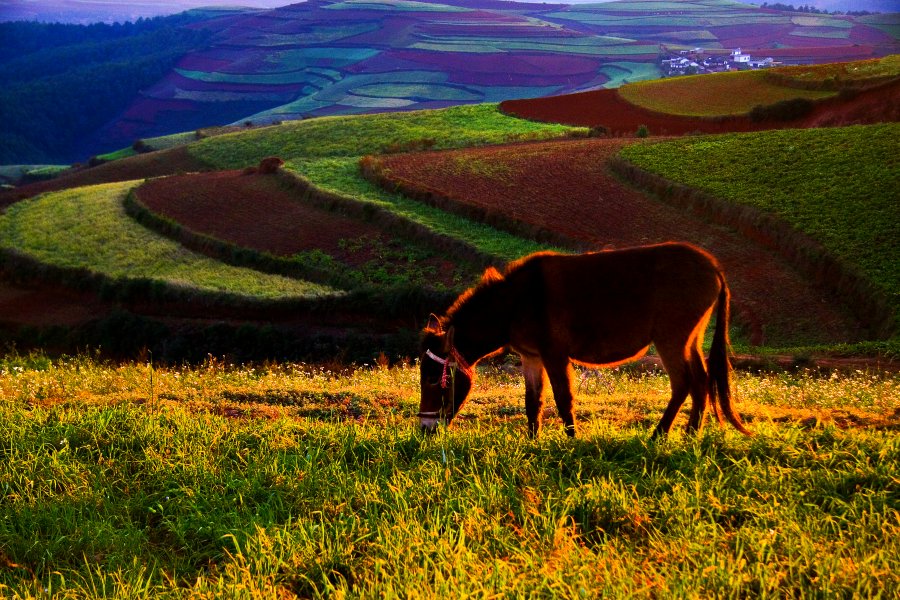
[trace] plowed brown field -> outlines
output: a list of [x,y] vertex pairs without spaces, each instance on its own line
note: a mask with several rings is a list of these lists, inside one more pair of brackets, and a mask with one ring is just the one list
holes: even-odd
[[859,339],[859,324],[839,308],[840,304],[813,286],[780,257],[728,229],[715,226],[680,211],[621,183],[607,171],[606,162],[629,140],[621,139],[591,139],[525,144],[454,151],[385,156],[379,159],[392,181],[406,187],[441,195],[455,202],[475,206],[487,212],[500,211],[530,225],[555,231],[598,248],[621,247],[672,240],[690,241],[709,250],[721,260],[731,285],[736,312],[747,326],[752,343],[775,345],[802,341],[826,343]]
[[251,248],[278,256],[289,256],[302,252],[318,249],[350,264],[358,264],[364,257],[345,252],[338,244],[339,240],[381,236],[381,231],[376,227],[306,205],[287,192],[276,177],[244,174],[239,170],[198,174],[178,175],[149,181],[135,190],[139,201],[153,212],[173,220],[189,229],[242,247]]
[[[136,194],[141,203],[155,213],[169,218],[189,229],[244,248],[248,248],[279,256],[290,256],[298,253],[319,250],[349,267],[355,268],[380,259],[385,248],[396,243],[387,232],[375,225],[340,215],[305,203],[274,176],[244,173],[240,170],[171,176],[149,181],[137,189]],[[458,268],[446,259],[433,257],[417,262],[414,268],[433,267],[436,280],[451,286]],[[389,270],[405,268],[400,264],[381,265]],[[404,242],[405,248],[414,245]]]
[[620,96],[616,89],[605,89],[573,94],[502,102],[500,106],[502,111],[515,116],[540,121],[592,127],[603,126],[614,136],[633,135],[640,125],[646,125],[652,135],[681,135],[687,133],[719,133],[749,131],[789,127],[809,127],[823,124],[836,125],[863,124],[898,120],[898,98],[900,94],[900,80],[891,84],[861,92],[851,97],[840,96],[819,102],[810,114],[802,118],[789,121],[764,120],[754,121],[744,116],[720,118],[689,117],[661,114],[633,105]]

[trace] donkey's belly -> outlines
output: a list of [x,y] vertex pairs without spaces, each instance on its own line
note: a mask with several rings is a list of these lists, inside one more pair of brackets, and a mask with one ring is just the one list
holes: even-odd
[[637,359],[645,355],[649,348],[649,344],[645,345],[625,346],[614,348],[600,348],[578,351],[570,356],[570,360],[582,365],[593,366],[613,366],[626,363]]

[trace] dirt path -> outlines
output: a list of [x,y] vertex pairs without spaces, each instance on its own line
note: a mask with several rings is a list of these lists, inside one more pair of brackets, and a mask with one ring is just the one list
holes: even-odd
[[734,307],[742,322],[748,325],[748,337],[753,344],[827,343],[860,339],[860,326],[834,299],[815,287],[783,259],[730,230],[701,221],[618,181],[609,171],[605,162],[630,140],[620,138],[551,142],[382,157],[392,179],[402,184],[438,192],[458,202],[471,204],[490,211],[500,211],[528,224],[555,231],[599,249],[677,240],[692,242],[711,251],[722,263],[733,291]]

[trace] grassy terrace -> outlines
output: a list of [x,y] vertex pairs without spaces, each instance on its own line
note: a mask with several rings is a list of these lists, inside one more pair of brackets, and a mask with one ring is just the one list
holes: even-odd
[[900,247],[896,242],[900,237],[900,206],[897,202],[897,190],[900,186],[900,163],[896,151],[896,142],[900,133],[900,123],[823,129],[769,131],[760,133],[685,138],[664,143],[633,145],[623,149],[621,156],[642,168],[676,182],[705,191],[723,200],[752,206],[779,217],[824,245],[831,253],[860,268],[867,277],[885,292],[900,318]]
[[500,113],[496,104],[478,104],[437,110],[374,114],[345,117],[324,117],[305,121],[287,122],[275,128],[266,128],[206,139],[191,147],[191,153],[221,169],[239,168],[254,164],[266,156],[276,155],[286,160],[319,157],[360,157],[367,154],[428,148],[439,149],[503,143],[523,140],[559,137],[574,129],[568,126],[528,122]]
[[13,205],[0,218],[0,249],[11,250],[47,265],[64,269],[82,269],[99,274],[114,282],[145,279],[164,283],[181,290],[257,299],[311,298],[340,293],[321,285],[262,273],[249,269],[232,267],[189,251],[177,243],[157,235],[134,222],[123,212],[122,199],[137,182],[128,182],[80,188],[54,193]]
[[502,115],[495,104],[480,104],[432,111],[322,118],[306,121],[285,123],[277,127],[209,138],[191,146],[190,151],[199,158],[219,168],[238,168],[254,164],[266,156],[277,155],[287,161],[287,168],[302,176],[320,189],[388,209],[435,232],[464,240],[484,252],[508,261],[541,248],[536,244],[385,191],[363,179],[359,174],[358,161],[366,154],[426,148],[436,149],[464,147],[560,137],[576,129],[568,126],[535,123]]
[[159,369],[146,364],[104,365],[83,357],[52,362],[40,357],[0,356],[0,487],[4,500],[0,505],[0,596],[171,598],[265,597],[506,596],[588,597],[894,597],[900,589],[900,506],[895,489],[900,473],[900,436],[879,428],[900,410],[900,380],[895,376],[737,375],[738,405],[757,435],[750,439],[712,426],[696,440],[677,433],[661,444],[646,441],[668,395],[666,376],[616,370],[584,386],[579,403],[580,438],[568,440],[553,417],[539,441],[525,439],[521,381],[483,368],[464,418],[454,430],[424,439],[413,430],[418,384],[416,368],[365,368],[343,375],[294,363],[242,369],[212,362],[194,369]]

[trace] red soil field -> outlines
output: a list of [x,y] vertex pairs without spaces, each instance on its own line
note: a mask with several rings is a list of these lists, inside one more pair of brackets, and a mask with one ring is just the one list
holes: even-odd
[[605,163],[630,139],[591,139],[524,144],[453,151],[384,156],[379,158],[391,181],[404,187],[509,216],[529,224],[560,233],[598,249],[676,240],[689,241],[710,250],[722,262],[732,288],[735,311],[748,326],[751,342],[773,344],[799,339],[825,343],[859,339],[859,324],[841,310],[839,304],[814,287],[780,257],[728,229],[709,224],[620,183],[608,170]]
[[602,89],[588,92],[521,100],[508,100],[500,104],[501,110],[512,115],[537,121],[554,122],[590,127],[604,126],[612,136],[633,135],[640,125],[646,125],[653,135],[678,135],[692,132],[715,133],[753,130],[754,124],[747,118],[736,117],[718,120],[668,115],[647,110],[629,103],[621,97],[616,89]]
[[[381,249],[392,241],[389,233],[375,225],[340,215],[305,203],[277,177],[233,171],[224,171],[173,176],[149,181],[136,190],[138,200],[154,213],[170,218],[189,229],[235,245],[285,257],[304,252],[318,250],[351,267],[359,267],[373,260],[378,260]],[[437,280],[447,285],[453,285],[453,276],[458,268],[446,259],[435,257],[418,262],[418,266],[435,266]]]
[[322,210],[303,203],[282,186],[278,178],[253,174],[245,175],[241,170],[198,174],[180,175],[149,181],[136,190],[138,200],[153,212],[171,219],[193,231],[241,246],[266,252],[278,256],[289,256],[302,252],[318,249],[351,265],[361,259],[346,252],[337,245],[339,240],[381,236],[381,230],[376,227]]
[[720,118],[691,117],[662,114],[633,105],[621,97],[616,89],[605,89],[573,94],[530,99],[505,101],[500,104],[501,110],[512,115],[533,120],[591,127],[604,126],[612,136],[633,135],[640,125],[646,125],[652,135],[680,135],[688,133],[725,133],[793,127],[808,127],[818,123],[849,124],[863,124],[896,120],[898,87],[900,80],[889,84],[861,92],[851,97],[836,97],[818,102],[810,115],[793,121],[755,121],[743,116]]
[[96,295],[58,286],[52,286],[21,284],[0,280],[0,326],[33,326],[37,327],[56,326],[67,326],[81,324],[109,311],[111,304],[98,299]]

